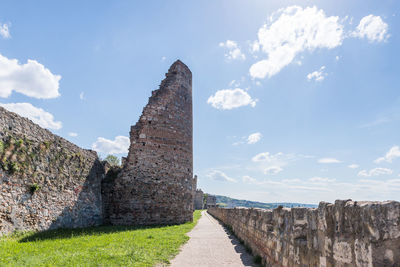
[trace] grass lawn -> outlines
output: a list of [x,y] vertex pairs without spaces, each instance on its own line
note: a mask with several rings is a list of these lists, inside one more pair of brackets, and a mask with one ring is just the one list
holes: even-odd
[[179,251],[180,246],[190,238],[185,234],[194,227],[201,215],[200,211],[194,211],[194,222],[180,225],[149,227],[133,227],[107,226],[79,229],[65,229],[34,233],[15,234],[10,236],[0,238],[0,266],[152,266],[158,263],[168,263]]

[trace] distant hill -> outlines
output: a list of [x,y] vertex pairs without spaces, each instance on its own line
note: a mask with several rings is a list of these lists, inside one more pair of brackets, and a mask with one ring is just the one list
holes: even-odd
[[273,209],[278,207],[279,206],[287,207],[289,208],[296,207],[300,207],[315,208],[319,206],[317,205],[312,204],[292,203],[266,203],[253,201],[245,200],[241,200],[228,197],[219,195],[216,195],[216,199],[217,205],[225,207],[233,208],[234,207],[241,207],[254,208]]

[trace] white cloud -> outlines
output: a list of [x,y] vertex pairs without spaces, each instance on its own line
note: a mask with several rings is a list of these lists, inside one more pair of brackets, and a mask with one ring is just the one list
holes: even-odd
[[233,80],[229,83],[229,87],[233,87],[237,88],[238,87],[244,82],[246,78],[243,76],[238,80]]
[[221,47],[225,47],[229,50],[228,51],[225,55],[225,56],[228,60],[232,60],[239,59],[243,60],[246,58],[244,54],[241,51],[236,42],[231,40],[227,40],[224,44],[224,42],[222,42],[218,45]]
[[249,176],[243,176],[242,179],[243,182],[252,184],[257,183],[257,180],[256,179]]
[[341,163],[341,161],[334,158],[322,158],[318,160],[318,163],[326,164],[337,163]]
[[384,22],[380,16],[375,16],[371,14],[367,16],[366,16],[361,19],[359,24],[356,29],[353,33],[352,35],[355,37],[362,38],[366,38],[371,42],[381,42],[385,40],[389,37],[388,32],[388,24]]
[[[258,46],[263,52],[267,54],[267,59],[259,61],[251,66],[250,70],[250,75],[254,78],[261,78],[270,77],[276,74],[283,68],[290,64],[298,54],[304,51],[312,51],[318,48],[334,48],[342,44],[343,37],[343,25],[340,24],[339,17],[335,16],[327,17],[322,9],[315,7],[310,7],[304,8],[297,6],[290,6],[279,10],[270,17],[269,22],[263,25],[258,32]],[[253,45],[253,50],[257,50],[257,45]]]
[[271,154],[270,152],[264,152],[257,154],[251,158],[252,163],[251,163],[245,168],[252,171],[256,170],[266,175],[275,175],[283,171],[287,165],[299,160],[304,159],[315,158],[312,156],[302,154],[288,153],[279,152],[275,154]]
[[335,59],[337,61],[339,61],[340,57],[338,56],[336,56]]
[[386,168],[375,168],[368,171],[367,170],[363,170],[358,173],[358,176],[363,177],[369,177],[373,176],[386,175],[391,174],[394,172],[390,169]]
[[262,134],[258,132],[255,133],[251,134],[250,134],[247,139],[247,143],[250,144],[254,144],[258,142],[259,142],[262,137]]
[[264,153],[260,153],[253,157],[252,160],[254,162],[279,162],[294,159],[296,155],[292,154],[285,154],[281,152],[279,152],[273,155],[268,152],[262,152]]
[[347,166],[349,167],[347,168],[355,169],[359,168],[359,165],[355,164],[351,164]]
[[250,48],[250,52],[253,53],[258,52],[260,49],[260,43],[256,40],[257,41],[252,41],[254,42],[249,41]]
[[76,137],[79,135],[77,133],[73,132],[69,132],[68,135],[72,137]]
[[286,179],[279,181],[272,180],[257,181],[252,183],[256,189],[263,193],[257,198],[253,192],[247,192],[242,198],[252,199],[265,202],[281,202],[283,199],[288,202],[313,203],[317,203],[323,201],[333,202],[337,199],[352,199],[356,201],[369,200],[374,199],[379,200],[398,199],[400,187],[400,178],[387,180],[379,179],[362,179],[351,182],[345,182],[329,178],[318,178],[314,177],[309,179]]
[[80,100],[84,100],[85,99],[84,92],[81,92],[79,96]]
[[320,183],[326,183],[335,182],[336,180],[337,179],[332,179],[324,177],[313,177],[307,180],[311,181],[309,182]]
[[253,99],[247,92],[239,88],[234,89],[225,89],[217,91],[214,95],[209,97],[207,103],[212,105],[215,108],[224,110],[228,110],[244,106],[250,105],[251,107],[255,107],[257,100]]
[[[272,159],[275,157],[268,152],[262,152],[264,153],[260,153],[253,157],[252,160],[254,162],[260,162],[264,161],[268,162],[273,160]],[[281,154],[281,152],[280,152],[277,154],[275,155]]]
[[376,163],[380,163],[385,161],[389,163],[393,163],[392,162],[395,158],[400,157],[400,150],[399,146],[393,146],[385,155],[384,157],[381,157],[375,160],[374,162]]
[[327,74],[323,72],[325,68],[325,66],[322,66],[318,71],[314,71],[314,72],[308,74],[307,77],[308,81],[310,81],[314,79],[315,81],[319,82],[324,80],[327,75]]
[[290,161],[297,160],[295,159],[299,158],[303,156],[292,154],[286,154],[281,152],[275,153],[277,154],[272,154],[268,152],[264,152],[256,155],[252,158],[253,162],[257,163],[257,167],[260,171],[261,172],[267,175],[274,175],[279,173],[283,171],[283,167],[287,165]]
[[23,94],[27,96],[42,99],[55,98],[60,95],[58,91],[59,87],[59,82],[62,76],[52,74],[50,70],[45,67],[37,61],[28,59],[27,63],[20,65],[17,59],[9,59],[1,55],[0,56],[0,97],[6,98],[11,95],[13,91]]
[[210,179],[214,180],[219,181],[234,182],[232,183],[238,182],[235,179],[228,176],[223,172],[218,170],[214,170],[207,174],[207,175]]
[[329,192],[333,190],[328,187],[334,183],[335,183],[336,179],[325,178],[321,177],[314,177],[307,180],[295,179],[284,179],[280,181],[267,180],[259,181],[253,178],[248,176],[244,176],[243,181],[249,184],[254,184],[263,187],[265,186],[269,188],[274,188],[275,191],[278,188],[286,192],[287,191],[297,190],[304,191],[316,191]]
[[369,128],[373,127],[390,122],[391,120],[390,118],[384,117],[380,117],[382,118],[377,118],[376,120],[368,122],[368,123],[363,124],[358,127],[362,128]]
[[[239,141],[232,143],[232,145],[237,146],[237,145],[250,144],[254,144],[260,141],[262,137],[262,134],[258,132],[251,134],[248,136],[244,136],[240,137]],[[236,136],[232,137],[235,138],[236,138]]]
[[130,142],[129,138],[124,136],[116,136],[114,140],[110,140],[102,137],[98,137],[95,143],[92,144],[92,149],[98,152],[108,154],[123,154],[127,153],[129,148]]
[[0,24],[0,36],[1,36],[6,39],[10,38],[11,36],[9,30],[9,24],[5,24],[7,23],[4,24]]
[[1,106],[10,111],[16,113],[21,116],[25,117],[31,120],[35,123],[44,128],[57,130],[62,128],[62,123],[59,121],[54,121],[54,117],[51,113],[47,112],[40,108],[38,108],[29,103],[10,103],[4,104],[0,103],[0,107]]
[[162,55],[161,60],[163,63],[166,59],[166,57],[164,56],[163,57]]
[[237,80],[232,80],[229,84],[229,86],[235,86],[235,87],[240,85],[239,82],[235,81]]
[[282,168],[278,166],[271,166],[264,169],[264,174],[269,175],[274,175],[284,170],[282,169],[284,168]]

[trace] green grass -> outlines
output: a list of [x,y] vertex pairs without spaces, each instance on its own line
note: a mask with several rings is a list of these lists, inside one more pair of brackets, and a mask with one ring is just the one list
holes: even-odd
[[33,233],[16,233],[10,236],[0,237],[0,266],[152,266],[158,263],[167,263],[178,253],[180,248],[189,238],[186,234],[194,227],[201,215],[200,211],[194,211],[194,222],[179,225],[150,227],[133,227],[107,226],[79,229],[65,229]]

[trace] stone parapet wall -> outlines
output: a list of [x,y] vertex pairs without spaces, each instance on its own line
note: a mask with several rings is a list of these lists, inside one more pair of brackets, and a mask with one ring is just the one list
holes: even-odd
[[232,228],[233,232],[250,247],[255,254],[261,256],[266,266],[288,266],[292,267],[303,266],[318,266],[322,267],[339,266],[374,266],[378,267],[385,266],[400,266],[400,203],[395,201],[379,202],[358,202],[349,200],[345,201],[338,200],[333,204],[321,202],[317,209],[303,208],[279,208],[272,210],[237,208],[232,209],[210,208],[208,212]]
[[104,174],[104,169],[97,156],[97,152],[82,149],[62,138],[53,134],[30,121],[0,107],[0,234],[6,234],[16,230],[42,230],[61,227],[81,227],[97,225],[102,222],[101,181]]

